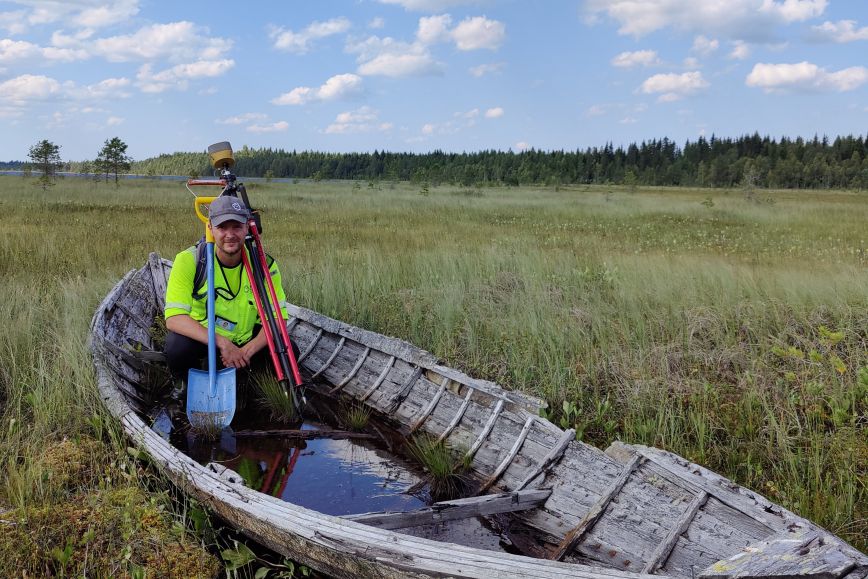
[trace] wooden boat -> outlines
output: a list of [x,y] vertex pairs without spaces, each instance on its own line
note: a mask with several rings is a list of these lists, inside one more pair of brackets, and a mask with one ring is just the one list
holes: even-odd
[[[351,397],[395,421],[404,433],[425,432],[466,451],[474,475],[480,483],[480,495],[404,513],[376,513],[339,517],[322,514],[249,489],[237,474],[211,463],[203,467],[153,431],[145,417],[154,395],[143,384],[143,378],[158,358],[149,330],[162,310],[169,262],[152,253],[143,269],[130,271],[101,303],[92,321],[91,346],[102,399],[133,441],[180,487],[242,532],[274,550],[322,572],[341,577],[436,577],[619,578],[646,576],[718,578],[741,577],[865,578],[868,574],[868,557],[829,532],[719,475],[667,451],[617,442],[604,451],[575,440],[574,431],[561,429],[539,416],[542,401],[471,377],[439,363],[434,356],[403,341],[354,327],[300,307],[291,306],[287,328],[300,350],[299,363],[319,392]],[[401,529],[496,512],[530,532],[535,557],[496,552],[416,537]]]

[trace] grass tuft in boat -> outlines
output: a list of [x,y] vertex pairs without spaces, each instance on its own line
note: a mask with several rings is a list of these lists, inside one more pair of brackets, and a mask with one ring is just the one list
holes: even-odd
[[251,375],[250,380],[255,389],[258,396],[258,400],[270,411],[271,418],[276,421],[285,423],[289,423],[294,421],[296,417],[291,397],[287,393],[285,388],[280,384],[274,376],[268,373],[258,373]]
[[339,416],[340,421],[348,430],[355,431],[361,431],[368,425],[371,412],[369,408],[359,403],[350,402],[342,405]]
[[466,479],[461,473],[463,469],[461,464],[456,465],[453,455],[453,451],[442,441],[428,435],[416,435],[407,445],[407,449],[411,457],[421,464],[430,477],[431,497],[436,500],[446,500],[458,498],[464,493],[466,486]]

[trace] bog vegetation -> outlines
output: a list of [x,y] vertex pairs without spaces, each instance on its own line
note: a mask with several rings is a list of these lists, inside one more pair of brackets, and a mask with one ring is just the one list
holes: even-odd
[[[667,448],[724,474],[851,541],[864,551],[868,546],[868,292],[868,205],[865,193],[608,187],[470,188],[411,183],[250,183],[251,200],[262,208],[266,246],[280,260],[289,300],[357,325],[414,342],[470,374],[548,399],[550,418],[601,448],[616,439]],[[141,266],[150,250],[170,257],[200,236],[189,195],[180,183],[145,181],[97,185],[88,180],[64,179],[45,193],[30,178],[0,177],[0,203],[6,231],[0,242],[0,271],[5,291],[0,306],[0,409],[0,575],[62,573],[73,575],[160,575],[163,563],[188,576],[212,573],[220,561],[200,547],[208,543],[194,505],[170,501],[157,474],[130,449],[100,406],[86,345],[88,322],[99,301],[127,270]]]

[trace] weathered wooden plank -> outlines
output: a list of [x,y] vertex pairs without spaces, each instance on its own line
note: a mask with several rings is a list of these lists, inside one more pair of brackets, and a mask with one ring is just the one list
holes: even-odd
[[385,529],[397,529],[430,524],[471,517],[513,512],[535,508],[544,502],[552,492],[548,490],[524,490],[526,491],[502,493],[434,503],[430,507],[404,512],[383,512],[348,515],[341,518]]
[[450,381],[449,377],[444,377],[439,388],[427,405],[418,416],[416,420],[411,426],[408,434],[412,434],[420,428],[433,411],[445,392]]
[[471,398],[474,391],[473,388],[468,388],[465,397],[459,409],[450,422],[438,438],[438,442],[441,442],[449,436],[463,417],[470,403]]
[[417,366],[410,377],[398,392],[392,396],[388,404],[386,413],[391,416],[407,397],[415,384],[422,376],[424,370],[421,366]]
[[508,454],[490,477],[484,482],[478,493],[484,493],[495,483],[509,466],[518,453],[528,434],[531,428],[536,421],[536,417],[531,415],[527,419],[513,446],[510,450]]
[[162,312],[164,308],[167,280],[167,276],[163,261],[156,252],[149,253],[147,270],[149,270],[154,290],[153,296],[155,305],[158,311]]
[[153,325],[153,320],[149,321],[145,320],[138,312],[136,312],[126,304],[122,298],[115,302],[114,307],[120,310],[141,329],[148,335]]
[[317,378],[330,366],[342,349],[346,341],[346,338],[342,337],[333,352],[316,373],[311,376],[311,380],[315,380]]
[[297,363],[302,363],[307,356],[310,355],[323,335],[323,330],[321,327],[317,332],[316,336],[308,346],[304,352],[297,358]]
[[[623,445],[641,454],[651,461],[682,479],[685,485],[689,484],[699,488],[724,503],[729,505],[767,527],[772,532],[785,530],[787,522],[797,517],[781,507],[754,493],[713,472],[673,454],[657,449],[640,445]],[[615,441],[612,446],[622,444]]]
[[537,476],[543,473],[554,463],[561,457],[571,441],[575,439],[575,429],[567,429],[561,436],[554,447],[546,454],[538,465],[529,473],[526,476],[517,487],[517,490],[525,489]]
[[471,447],[465,454],[465,458],[472,458],[476,453],[491,431],[495,423],[503,408],[504,402],[503,400],[498,400],[498,402],[491,414],[483,429],[479,434],[476,440]]
[[699,574],[699,579],[743,579],[771,577],[793,579],[839,579],[857,568],[857,562],[851,557],[841,552],[838,540],[820,533],[810,533],[789,533],[777,535],[770,540],[761,542],[725,560],[715,563]]
[[341,381],[332,388],[329,392],[330,396],[335,394],[346,386],[348,382],[354,378],[366,360],[371,350],[371,347],[366,347],[362,354],[361,354],[353,367]]
[[393,355],[389,359],[383,368],[380,374],[376,380],[361,398],[361,402],[367,400],[379,387],[383,382],[389,372],[392,368],[397,358]]
[[138,372],[142,371],[144,369],[145,365],[142,360],[133,355],[130,350],[116,344],[116,339],[109,335],[103,344],[104,348],[118,358],[122,360],[132,369]]
[[646,563],[642,573],[652,574],[663,565],[675,546],[678,539],[685,531],[692,521],[698,511],[706,502],[708,498],[708,494],[703,491],[694,497],[686,510],[676,522],[665,539],[660,543]]
[[289,320],[287,320],[286,325],[287,333],[291,338],[294,329],[296,325],[297,325],[299,321],[297,317],[291,316]]
[[613,497],[618,494],[635,469],[643,459],[642,455],[636,454],[633,459],[622,471],[620,475],[607,490],[597,501],[594,506],[583,518],[578,525],[567,533],[551,557],[554,560],[560,560],[567,553],[573,550],[581,540],[586,531],[595,524]]
[[[572,554],[599,559],[602,550],[607,558],[611,552],[618,554],[611,558],[611,565],[627,570],[641,570],[654,555],[655,551],[671,532],[673,523],[682,516],[687,505],[694,499],[695,495],[678,484],[674,484],[658,474],[663,471],[647,460],[635,470],[618,495],[609,504],[595,526],[587,532],[585,537]],[[597,550],[595,545],[602,545]]]

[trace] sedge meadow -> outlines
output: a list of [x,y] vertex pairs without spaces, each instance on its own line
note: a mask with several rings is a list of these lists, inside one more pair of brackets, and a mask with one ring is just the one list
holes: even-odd
[[[602,186],[473,188],[351,181],[247,184],[252,204],[262,210],[265,247],[280,262],[288,300],[343,321],[412,342],[469,374],[545,398],[550,419],[602,449],[615,439],[665,448],[723,474],[824,527],[863,550],[868,548],[868,196],[867,192],[632,188]],[[142,265],[152,250],[170,259],[202,233],[182,183],[141,180],[113,184],[66,178],[44,192],[30,178],[0,176],[0,205],[6,230],[0,242],[0,269],[5,295],[0,304],[0,439],[0,573],[136,574],[160,577],[163,564],[188,575],[214,573],[218,560],[200,547],[211,540],[197,525],[197,506],[171,500],[153,468],[129,455],[126,443],[99,403],[87,343],[89,321],[100,300],[123,274]]]

